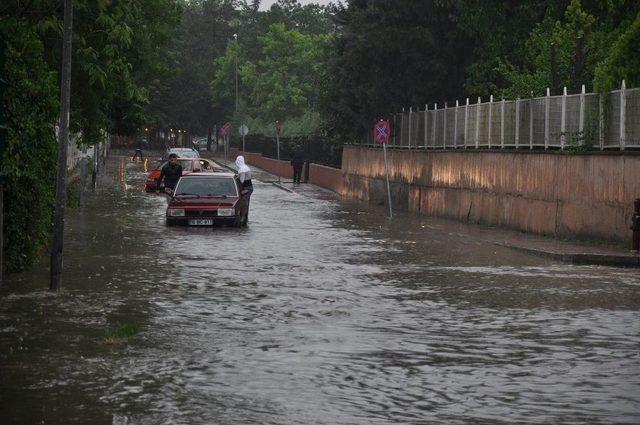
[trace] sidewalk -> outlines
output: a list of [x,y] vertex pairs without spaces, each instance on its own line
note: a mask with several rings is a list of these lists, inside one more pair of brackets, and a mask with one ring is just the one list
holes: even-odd
[[[542,257],[577,265],[595,265],[621,267],[640,267],[640,255],[636,254],[617,246],[605,246],[594,243],[558,240],[553,238],[511,230],[466,223],[462,223],[465,227],[465,236],[488,241],[495,244]],[[253,173],[261,181],[271,183],[284,190],[304,196],[317,196],[329,191],[310,184],[294,185],[291,180],[282,178],[278,182],[278,176],[268,173],[260,169],[250,166]],[[235,171],[235,162],[211,155],[210,159],[231,170]],[[443,219],[435,219],[439,221],[447,221]]]

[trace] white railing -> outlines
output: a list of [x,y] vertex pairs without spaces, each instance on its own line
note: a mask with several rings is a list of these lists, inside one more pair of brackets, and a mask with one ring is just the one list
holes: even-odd
[[565,87],[563,95],[551,96],[548,88],[546,96],[508,101],[491,96],[487,103],[478,98],[473,104],[468,97],[462,105],[457,100],[454,107],[438,105],[425,105],[424,110],[410,108],[392,116],[393,135],[389,145],[413,148],[442,149],[471,148],[551,148],[562,149],[585,146],[595,149],[611,149],[640,148],[640,88],[626,89],[623,81],[620,89],[602,96],[596,93],[586,93],[584,85],[580,94],[568,94]]

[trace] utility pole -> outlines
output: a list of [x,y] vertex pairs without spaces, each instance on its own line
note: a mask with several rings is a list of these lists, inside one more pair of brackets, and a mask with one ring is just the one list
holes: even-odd
[[237,34],[233,34],[233,35],[235,42],[234,50],[235,54],[235,111],[237,115],[238,109],[238,56],[237,48],[238,50],[238,44],[237,40],[238,38]]
[[69,135],[70,94],[71,74],[72,23],[73,15],[73,5],[72,0],[64,0],[63,56],[61,78],[61,105],[58,156],[58,167],[56,185],[56,202],[51,255],[50,290],[59,290],[61,286],[61,277],[63,261],[63,246],[64,218],[66,199],[66,168],[67,150]]
[[4,74],[5,54],[5,42],[0,37],[0,287],[4,280],[4,195],[4,170],[3,157],[6,145],[7,128],[4,116],[4,105],[3,101],[6,82]]

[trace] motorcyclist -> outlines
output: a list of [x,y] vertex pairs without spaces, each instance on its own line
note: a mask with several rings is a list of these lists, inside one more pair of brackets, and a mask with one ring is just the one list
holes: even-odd
[[182,175],[183,170],[181,165],[177,161],[178,156],[174,153],[169,155],[169,162],[162,167],[161,171],[160,176],[157,180],[157,188],[156,193],[160,193],[160,186],[164,178],[165,191],[173,191],[178,181]]

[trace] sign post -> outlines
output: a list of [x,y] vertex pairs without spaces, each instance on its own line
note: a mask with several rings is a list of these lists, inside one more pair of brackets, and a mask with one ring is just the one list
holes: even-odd
[[375,141],[379,144],[383,144],[383,152],[385,168],[385,172],[387,189],[388,196],[389,214],[389,218],[392,219],[393,215],[390,187],[388,168],[387,153],[386,145],[390,138],[391,132],[389,122],[385,120],[380,119],[374,126],[373,132]]
[[225,160],[228,160],[229,144],[229,138],[228,140],[230,124],[228,123],[220,127],[220,135],[222,136],[223,140],[224,150]]
[[245,146],[245,136],[248,134],[249,130],[248,126],[244,124],[240,124],[242,125],[239,128],[239,133],[242,137],[242,151],[244,152],[246,151]]
[[[275,123],[276,145],[277,143],[277,157],[278,163],[280,166],[280,140],[281,124],[277,119]],[[278,183],[281,183],[281,177],[279,172],[278,175]]]

